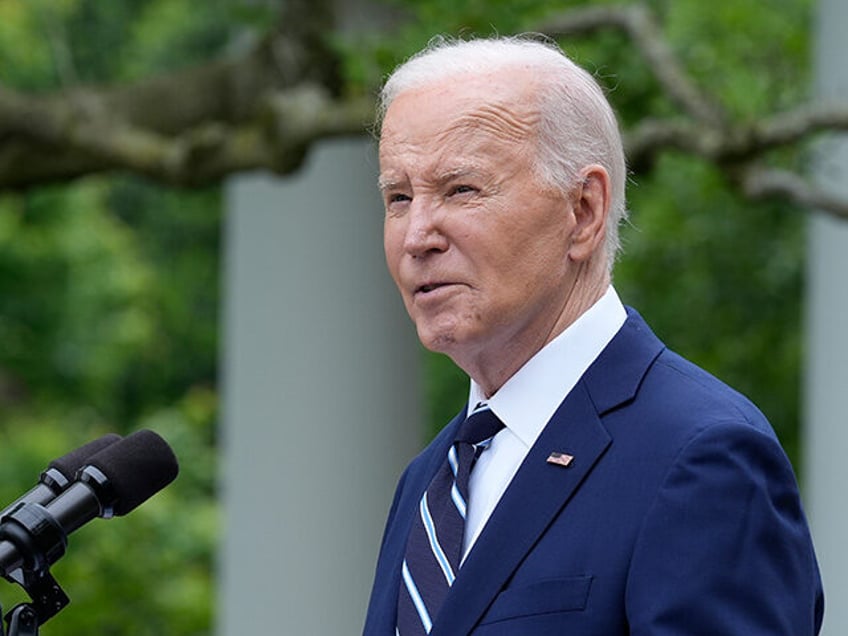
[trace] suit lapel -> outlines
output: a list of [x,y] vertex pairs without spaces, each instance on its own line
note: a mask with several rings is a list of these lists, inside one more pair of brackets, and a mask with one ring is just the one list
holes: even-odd
[[[532,448],[480,535],[464,564],[434,624],[431,635],[469,633],[517,566],[590,472],[610,443],[610,437],[601,425],[586,391],[578,384],[556,414]],[[546,462],[551,451],[563,451],[575,457],[568,468]]]
[[[639,316],[631,310],[624,326],[566,398],[533,446],[491,516],[465,562],[433,626],[431,636],[470,633],[520,563],[602,458],[612,441],[600,418],[602,414],[633,398],[644,375],[663,347]],[[568,453],[575,458],[568,467],[549,464],[546,460],[552,451]]]

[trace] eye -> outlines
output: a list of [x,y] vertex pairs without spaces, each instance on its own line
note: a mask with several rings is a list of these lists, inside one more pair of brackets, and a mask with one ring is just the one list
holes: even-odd
[[477,192],[477,188],[470,185],[464,184],[460,184],[454,186],[450,188],[448,192],[448,196],[461,195],[466,194],[473,193]]
[[389,205],[394,204],[407,202],[411,201],[411,197],[409,195],[402,193],[389,193],[386,198]]

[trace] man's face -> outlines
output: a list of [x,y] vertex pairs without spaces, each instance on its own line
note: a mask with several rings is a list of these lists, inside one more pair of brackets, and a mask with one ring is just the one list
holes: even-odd
[[569,264],[568,247],[575,224],[571,197],[541,184],[534,174],[538,113],[528,95],[529,82],[517,71],[482,77],[464,76],[399,95],[391,104],[383,123],[380,147],[380,183],[385,205],[384,244],[388,267],[425,347],[450,355],[466,372],[480,360],[494,356],[530,356],[558,333],[577,269]]

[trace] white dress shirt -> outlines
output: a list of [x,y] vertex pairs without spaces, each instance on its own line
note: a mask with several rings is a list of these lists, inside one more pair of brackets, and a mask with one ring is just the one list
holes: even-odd
[[479,458],[470,477],[464,541],[464,555],[467,555],[504,492],[534,443],[556,410],[584,373],[619,330],[626,319],[626,312],[614,288],[610,286],[602,298],[534,356],[499,389],[495,395],[487,399],[479,386],[472,380],[470,390],[469,405],[485,402],[506,426],[497,434],[488,449]]

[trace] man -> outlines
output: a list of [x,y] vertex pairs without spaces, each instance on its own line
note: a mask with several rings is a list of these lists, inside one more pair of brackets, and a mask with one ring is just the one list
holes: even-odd
[[[501,39],[435,43],[394,72],[383,89],[379,180],[386,207],[384,244],[388,266],[424,346],[450,356],[471,378],[469,406],[411,463],[400,482],[386,527],[365,628],[365,635],[639,635],[806,636],[818,633],[824,607],[818,568],[791,467],[765,417],[742,396],[667,349],[634,311],[624,308],[610,283],[627,176],[615,117],[595,81],[554,47],[527,39]],[[483,420],[492,428],[476,437],[467,431]]]

